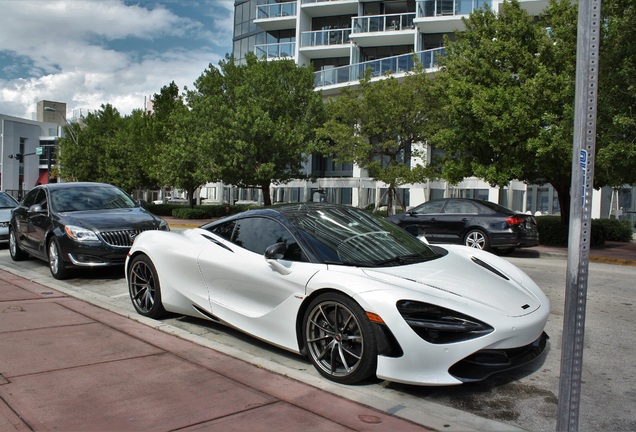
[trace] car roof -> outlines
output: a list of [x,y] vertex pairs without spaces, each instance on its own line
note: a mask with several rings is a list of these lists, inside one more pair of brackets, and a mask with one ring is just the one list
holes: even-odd
[[98,187],[116,187],[110,184],[94,182],[67,182],[63,183],[51,183],[38,186],[39,187],[46,188],[50,190],[64,189],[73,188]]

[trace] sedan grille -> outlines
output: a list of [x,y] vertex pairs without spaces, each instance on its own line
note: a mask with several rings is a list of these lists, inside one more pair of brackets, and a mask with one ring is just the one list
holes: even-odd
[[101,232],[98,234],[103,238],[104,242],[111,246],[120,247],[131,247],[133,243],[135,238],[142,232],[148,230],[156,230],[156,228],[147,228],[143,229],[131,229],[111,231]]

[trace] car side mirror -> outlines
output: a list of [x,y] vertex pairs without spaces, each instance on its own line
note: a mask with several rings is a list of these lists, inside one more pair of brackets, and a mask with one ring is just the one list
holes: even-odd
[[287,248],[285,242],[279,242],[275,244],[268,247],[265,251],[264,255],[266,259],[270,259],[275,260],[282,259],[285,253]]
[[275,244],[268,247],[265,251],[264,256],[269,265],[277,272],[283,275],[287,275],[291,273],[291,269],[286,267],[277,260],[282,259],[286,251],[287,247],[284,242],[280,242]]
[[41,213],[45,212],[41,204],[35,204],[31,206],[30,206],[28,210],[29,213]]

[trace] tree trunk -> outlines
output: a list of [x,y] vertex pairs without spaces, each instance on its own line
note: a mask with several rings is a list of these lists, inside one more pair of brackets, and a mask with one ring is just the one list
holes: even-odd
[[571,186],[569,182],[565,181],[559,181],[557,182],[552,182],[550,183],[553,187],[557,193],[560,209],[560,215],[561,223],[564,227],[569,225],[570,210],[571,202],[570,190]]
[[270,183],[262,184],[261,188],[263,199],[264,206],[271,206],[272,204],[270,192]]
[[189,207],[192,208],[194,207],[194,194],[197,188],[198,187],[188,187],[187,190],[188,199]]

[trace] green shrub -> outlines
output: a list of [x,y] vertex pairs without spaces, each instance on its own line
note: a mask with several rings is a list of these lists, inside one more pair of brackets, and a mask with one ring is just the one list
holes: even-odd
[[[540,216],[535,218],[537,222],[540,244],[551,246],[561,246],[568,247],[569,226],[561,224],[560,216]],[[603,219],[593,219],[591,225],[590,247],[599,246],[604,244],[607,238],[605,229]]]
[[604,232],[606,241],[630,242],[632,238],[632,229],[631,224],[629,220],[607,219],[599,219],[599,222]]
[[177,208],[172,210],[172,216],[178,219],[207,219],[211,218],[210,216],[210,212],[206,209],[199,207],[192,208],[186,207],[188,208]]

